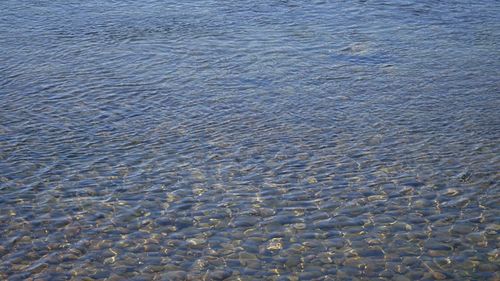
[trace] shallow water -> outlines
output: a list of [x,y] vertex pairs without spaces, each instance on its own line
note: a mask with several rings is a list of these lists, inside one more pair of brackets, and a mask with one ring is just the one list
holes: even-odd
[[0,280],[434,280],[499,280],[500,194],[498,184],[500,165],[500,60],[500,3],[494,0],[464,1],[297,1],[293,0],[195,1],[63,1],[3,0],[0,4],[0,260]]

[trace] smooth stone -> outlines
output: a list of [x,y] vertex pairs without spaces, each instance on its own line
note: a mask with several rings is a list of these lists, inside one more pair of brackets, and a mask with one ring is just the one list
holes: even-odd
[[217,270],[210,272],[209,277],[212,280],[223,280],[229,278],[233,273],[234,272],[230,269],[225,269],[227,270]]
[[350,236],[357,236],[365,234],[365,228],[362,226],[350,226],[348,227],[343,227],[342,230],[344,232]]
[[283,225],[297,223],[303,222],[303,219],[297,217],[292,215],[277,215],[271,219],[270,223],[274,224],[278,224]]
[[495,223],[486,225],[485,230],[486,234],[491,235],[497,235],[500,230],[500,224],[493,224]]
[[119,275],[123,275],[127,273],[133,272],[135,268],[134,266],[127,266],[121,265],[117,266],[113,266],[113,272]]
[[41,272],[47,269],[49,265],[45,263],[42,263],[37,265],[33,267],[32,266],[30,270],[32,274],[36,274]]
[[127,278],[123,277],[125,276],[121,276],[116,274],[112,274],[105,280],[108,281],[119,281]]
[[370,195],[372,196],[368,196],[368,198],[367,198],[369,202],[378,201],[383,201],[387,200],[387,195]]
[[385,254],[381,248],[362,248],[364,249],[360,249],[358,252],[359,255],[365,257],[383,257]]
[[161,251],[161,247],[160,245],[150,244],[146,244],[148,245],[144,245],[142,248],[144,252],[159,252]]
[[499,249],[496,249],[492,250],[487,253],[488,259],[488,260],[493,262],[497,260],[498,259],[500,250]]
[[164,271],[164,266],[160,265],[149,265],[145,267],[144,267],[142,271],[144,272],[151,273],[160,272]]
[[185,271],[171,271],[162,274],[162,280],[167,281],[182,281],[186,280],[187,274]]
[[450,231],[451,233],[458,234],[467,234],[473,232],[475,227],[473,224],[463,223],[458,223],[454,225],[453,225]]
[[404,275],[401,275],[399,274],[394,276],[393,275],[392,280],[397,281],[413,281]]
[[69,254],[65,254],[61,256],[60,255],[60,260],[64,262],[72,261],[78,259],[78,258],[75,254],[67,253]]
[[186,240],[187,243],[190,248],[203,248],[207,241],[206,239],[198,238],[191,238]]
[[175,220],[174,218],[166,217],[159,217],[161,218],[157,218],[155,221],[156,224],[162,226],[170,226],[175,224]]
[[243,242],[241,246],[245,249],[245,251],[256,254],[257,253],[259,252],[259,242],[248,240],[247,240]]
[[438,280],[442,280],[447,279],[447,276],[443,273],[437,271],[433,271],[432,273],[431,271],[431,275],[433,279]]
[[346,242],[345,239],[341,238],[334,238],[329,240],[328,241],[328,245],[333,247],[339,249],[345,246]]
[[[321,204],[321,210],[332,211],[336,209],[341,206],[340,202],[330,201],[331,202],[326,202],[323,204]],[[321,214],[313,214],[309,217],[314,220],[320,219],[324,219],[329,218],[329,215],[327,213],[323,212],[319,213]]]
[[292,227],[297,230],[302,230],[306,229],[306,224],[304,223],[295,223],[297,224],[293,224]]
[[193,221],[191,219],[185,218],[178,218],[175,223],[175,225],[179,230],[182,229],[189,227],[191,227],[193,225]]
[[257,211],[258,215],[262,217],[269,217],[275,215],[276,212],[273,209],[269,208],[258,208]]
[[331,254],[329,253],[319,253],[317,257],[319,260],[320,261],[324,264],[329,264],[333,262],[333,260],[331,258]]
[[412,269],[405,275],[412,280],[421,280],[423,277],[425,273],[423,271],[416,269]]
[[401,222],[397,222],[391,225],[390,226],[390,230],[394,232],[405,231],[411,231],[412,229],[411,225],[410,225],[406,223]]
[[391,271],[387,270],[382,271],[379,275],[380,277],[387,278],[392,278],[394,275]]
[[344,236],[342,235],[344,234],[340,231],[336,230],[331,230],[326,233],[326,238],[336,237],[336,238]]
[[408,266],[414,266],[419,264],[420,262],[420,260],[416,257],[404,257],[402,260],[402,264]]
[[269,250],[273,251],[277,250],[281,250],[283,247],[282,238],[274,238],[269,241],[267,246],[266,249]]
[[486,236],[481,232],[473,232],[475,233],[471,233],[467,234],[466,239],[474,243],[482,242],[482,241],[486,240]]
[[109,276],[109,272],[104,270],[101,270],[89,276],[95,279],[105,279]]
[[315,212],[306,218],[311,221],[315,221],[328,219],[331,216],[328,213],[320,211],[316,212]]
[[447,251],[431,250],[430,250],[427,252],[429,256],[434,257],[443,257],[447,256],[449,252]]
[[285,266],[291,269],[296,268],[298,268],[302,261],[301,260],[300,256],[296,255],[290,255],[292,256],[288,256],[285,263]]
[[168,264],[164,266],[164,269],[167,271],[176,272],[179,273],[184,271],[182,271],[180,266],[173,264]]
[[380,216],[376,216],[374,219],[375,224],[390,224],[396,221],[396,218],[391,216],[383,215],[378,215]]
[[455,196],[461,193],[460,192],[458,189],[454,188],[449,188],[447,189],[443,192],[444,195],[449,196]]
[[239,260],[240,264],[246,267],[253,268],[257,268],[260,266],[260,262],[256,255],[254,254],[243,252],[242,251],[239,255]]
[[438,257],[433,259],[434,265],[435,263],[438,267],[442,268],[446,267],[451,264],[451,260],[447,257]]
[[6,248],[5,247],[0,245],[0,255],[2,256],[6,254],[8,252]]
[[318,228],[322,230],[329,230],[333,229],[337,227],[335,222],[333,220],[327,219],[328,220],[324,220],[318,221],[313,224],[314,226],[314,227]]
[[413,202],[413,206],[416,208],[422,208],[431,207],[433,204],[434,203],[430,200],[424,199],[420,199]]
[[422,216],[416,215],[412,215],[408,218],[408,222],[412,224],[422,224],[427,222],[427,220]]
[[250,227],[256,225],[258,222],[259,221],[257,217],[251,216],[243,216],[236,218],[233,224],[236,227]]
[[318,240],[309,240],[311,241],[306,241],[302,243],[303,246],[316,249],[319,248],[324,248],[322,241]]
[[428,241],[424,243],[424,247],[429,250],[442,251],[450,251],[453,249],[450,245],[438,242],[432,241]]
[[492,263],[480,263],[477,268],[479,272],[497,272],[498,270],[498,265],[496,265]]
[[356,267],[349,266],[345,266],[343,267],[338,269],[336,273],[336,277],[340,280],[353,280],[354,275],[355,276],[358,276],[362,274],[360,270]]
[[307,182],[310,184],[316,184],[318,182],[316,178],[312,176],[307,178]]
[[379,245],[383,243],[382,242],[380,239],[376,238],[368,238],[365,240],[367,244],[371,246],[375,245]]
[[305,271],[300,273],[299,276],[299,280],[312,280],[316,278],[318,278],[324,275],[320,270],[321,269],[311,269],[311,271]]
[[447,202],[443,202],[443,204],[442,205],[447,207],[454,208],[464,208],[471,202],[470,199],[466,198],[460,198],[459,196],[459,198],[452,200],[451,200]]

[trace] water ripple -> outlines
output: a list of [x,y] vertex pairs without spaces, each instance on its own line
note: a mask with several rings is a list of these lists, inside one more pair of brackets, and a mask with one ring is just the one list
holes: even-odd
[[429,280],[499,279],[497,240],[499,229],[498,171],[500,167],[499,126],[499,4],[495,1],[364,1],[192,1],[24,1],[4,0],[0,5],[0,157],[0,279],[11,280]]

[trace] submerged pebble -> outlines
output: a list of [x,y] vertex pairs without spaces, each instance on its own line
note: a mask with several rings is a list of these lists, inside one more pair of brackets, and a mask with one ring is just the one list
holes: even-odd
[[181,271],[177,270],[179,271],[172,271],[166,272],[162,274],[162,278],[163,280],[174,281],[182,281],[186,280],[187,274],[185,271]]
[[283,245],[282,238],[272,238],[268,243],[266,248],[269,250],[273,251],[277,250],[281,250],[283,247]]
[[209,278],[212,280],[224,280],[228,278],[232,275],[233,271],[229,269],[225,269],[227,270],[215,270],[211,272],[210,271]]
[[249,253],[245,252],[241,252],[239,255],[239,261],[242,266],[245,266],[251,268],[259,268],[260,264],[260,262],[256,255],[254,254]]
[[0,280],[224,280],[229,281],[274,280],[500,280],[498,160],[499,119],[498,1],[339,1],[155,1],[75,1],[63,6],[61,1],[9,1],[1,1],[0,66]]
[[189,238],[191,239],[187,239],[186,241],[189,247],[194,248],[199,248],[204,247],[207,241],[206,239],[198,238]]

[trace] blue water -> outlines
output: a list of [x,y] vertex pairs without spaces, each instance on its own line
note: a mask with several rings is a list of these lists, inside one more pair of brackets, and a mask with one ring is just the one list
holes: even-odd
[[0,280],[454,280],[499,280],[500,189],[498,185],[500,165],[500,2],[493,0],[465,1],[329,1],[258,0],[198,1],[67,1],[1,0],[0,5]]

